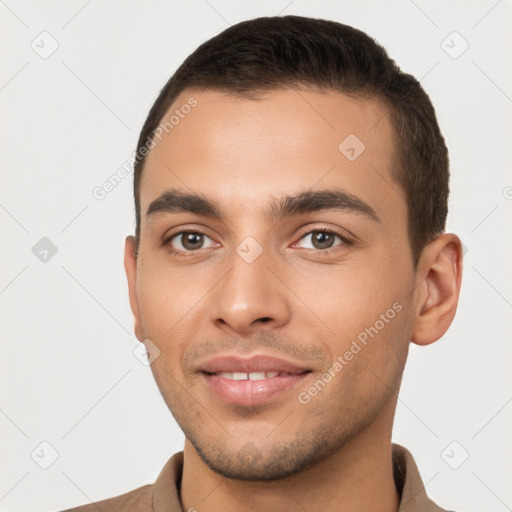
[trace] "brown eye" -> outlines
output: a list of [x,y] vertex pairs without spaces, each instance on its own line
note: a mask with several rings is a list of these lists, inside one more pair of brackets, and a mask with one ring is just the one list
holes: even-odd
[[176,234],[170,238],[168,242],[171,246],[173,250],[187,252],[189,252],[204,248],[205,239],[212,240],[204,234],[193,231],[183,231]]
[[200,249],[203,244],[204,240],[203,235],[194,233],[181,234],[181,240],[183,247],[189,250]]
[[332,247],[335,237],[332,233],[317,231],[312,234],[312,243],[315,248],[319,249],[323,249]]
[[[301,240],[306,240],[309,238],[311,239],[310,246],[305,248],[311,249],[322,250],[330,249],[336,245],[340,245],[347,242],[341,235],[334,232],[327,230],[316,230],[308,233],[301,238]],[[335,244],[336,238],[342,243]]]

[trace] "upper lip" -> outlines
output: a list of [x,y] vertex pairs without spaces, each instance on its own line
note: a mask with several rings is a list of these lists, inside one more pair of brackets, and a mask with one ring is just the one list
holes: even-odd
[[247,357],[243,357],[235,355],[224,355],[211,358],[199,366],[199,371],[208,373],[229,372],[243,372],[247,373],[256,372],[266,372],[273,371],[284,372],[294,374],[300,374],[310,369],[306,367],[283,359],[267,355],[255,355]]

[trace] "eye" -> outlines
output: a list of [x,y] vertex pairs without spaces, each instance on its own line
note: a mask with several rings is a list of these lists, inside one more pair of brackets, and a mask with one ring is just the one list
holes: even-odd
[[[163,243],[175,256],[184,256],[191,255],[199,250],[217,246],[218,244],[215,242],[203,232],[191,230],[177,232],[165,239]],[[328,252],[332,249],[335,250],[336,246],[350,244],[349,240],[339,233],[331,229],[324,228],[311,231],[302,236],[299,241],[294,246],[299,246],[309,239],[309,243],[301,248],[310,249],[322,252]]]
[[[170,237],[165,241],[165,245],[171,246],[171,252],[192,252],[196,250],[214,246],[213,240],[203,233],[196,231],[182,231],[177,233],[176,233]],[[205,241],[206,239],[213,243],[205,246]]]
[[334,231],[327,229],[319,229],[317,230],[311,231],[299,239],[302,240],[306,240],[310,239],[309,247],[304,247],[308,249],[319,250],[327,250],[335,247],[335,241],[337,239],[341,242],[336,245],[342,245],[350,242],[340,234]]

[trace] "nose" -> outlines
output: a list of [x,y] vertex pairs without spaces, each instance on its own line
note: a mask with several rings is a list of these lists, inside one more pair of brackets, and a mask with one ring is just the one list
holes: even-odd
[[276,265],[271,263],[272,258],[268,257],[265,251],[255,260],[251,262],[245,260],[234,250],[229,262],[230,268],[214,289],[211,298],[211,320],[221,328],[240,335],[247,335],[260,329],[274,329],[282,326],[289,322],[291,311],[289,300],[289,293],[279,277]]

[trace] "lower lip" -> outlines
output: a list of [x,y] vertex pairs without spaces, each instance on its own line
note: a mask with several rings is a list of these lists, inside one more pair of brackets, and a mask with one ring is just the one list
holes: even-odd
[[203,373],[203,377],[210,390],[222,400],[231,404],[245,406],[253,406],[262,404],[277,396],[286,392],[293,388],[307,376],[309,372],[285,376],[281,376],[257,380],[232,380],[212,374]]

